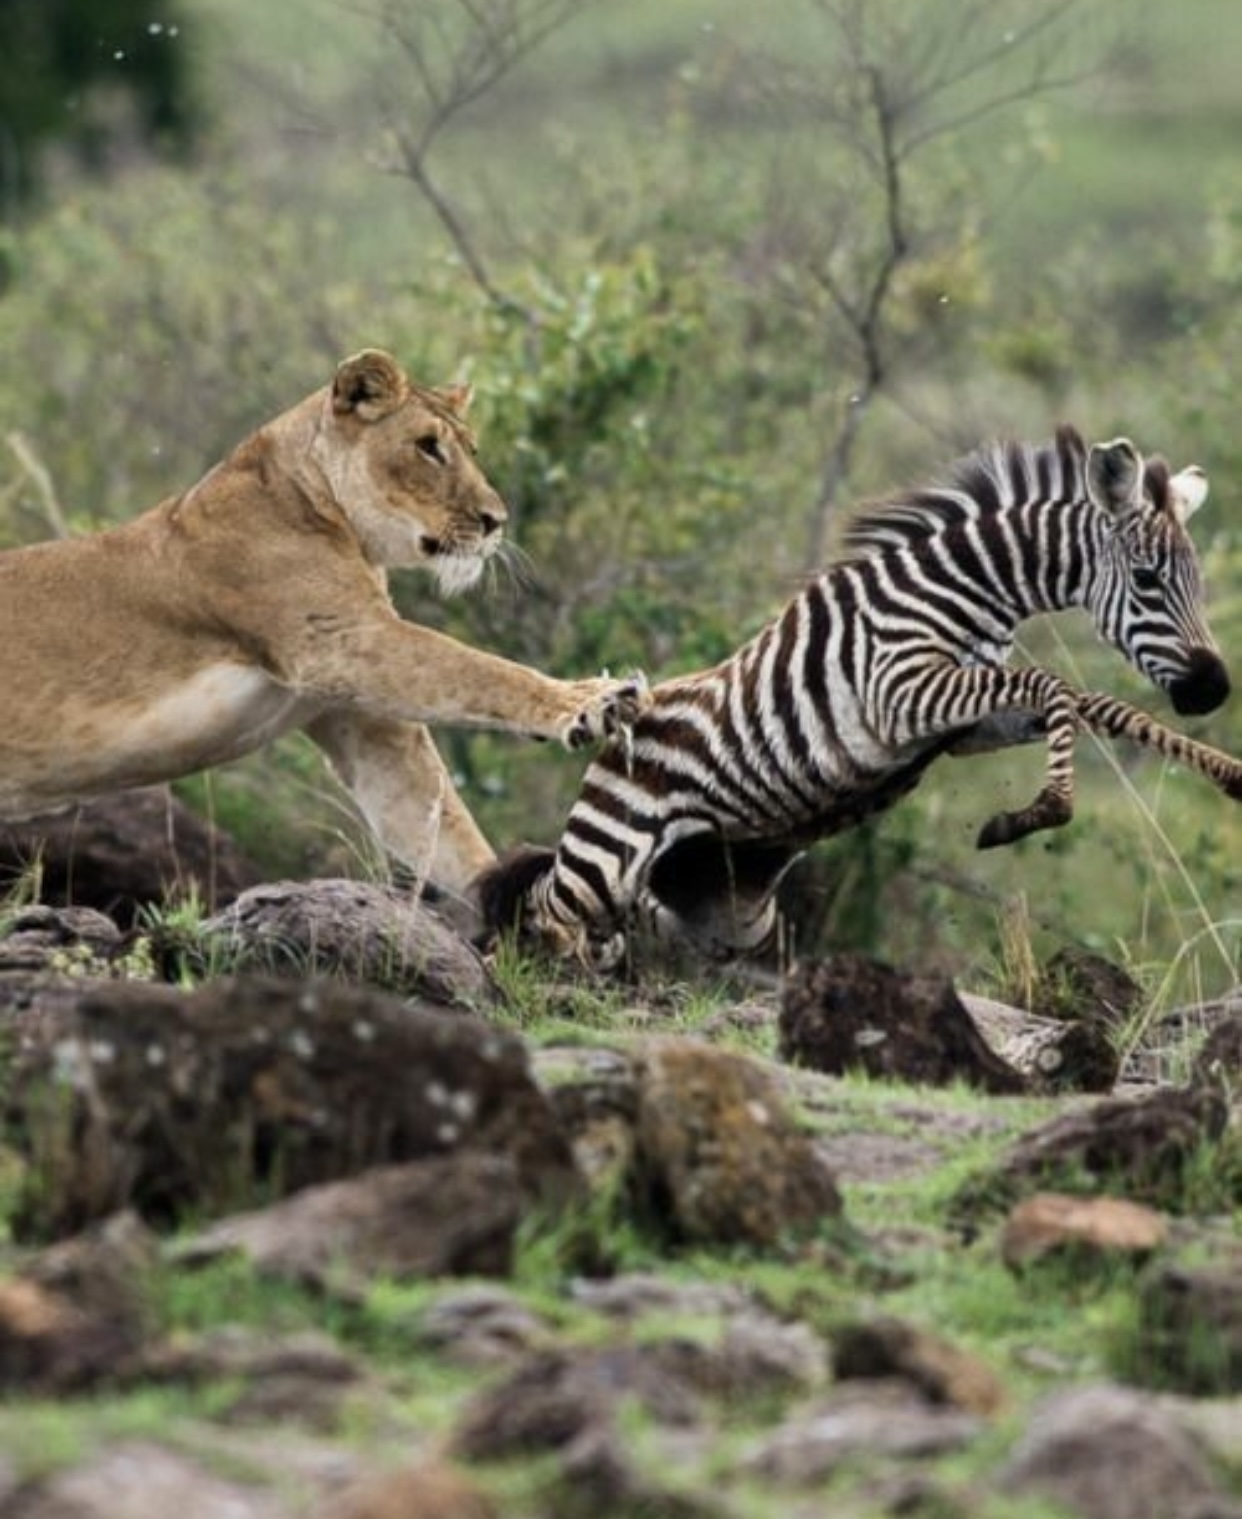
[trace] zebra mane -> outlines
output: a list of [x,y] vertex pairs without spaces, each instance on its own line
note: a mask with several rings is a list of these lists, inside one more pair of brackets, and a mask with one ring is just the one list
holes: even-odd
[[844,547],[850,557],[867,556],[912,546],[964,522],[994,514],[1037,497],[1066,500],[1085,496],[1087,447],[1075,428],[1060,426],[1053,441],[1039,445],[1002,440],[987,444],[954,463],[943,481],[863,506],[845,530]]

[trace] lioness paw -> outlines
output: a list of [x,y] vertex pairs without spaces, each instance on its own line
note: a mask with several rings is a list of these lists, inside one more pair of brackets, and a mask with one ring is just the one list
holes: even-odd
[[606,677],[576,683],[580,689],[586,688],[587,694],[584,703],[570,718],[562,734],[566,747],[572,750],[615,736],[627,730],[650,705],[652,699],[646,678],[639,672],[619,680]]

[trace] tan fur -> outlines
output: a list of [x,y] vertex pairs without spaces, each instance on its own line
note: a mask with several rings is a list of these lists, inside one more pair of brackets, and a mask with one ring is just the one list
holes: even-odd
[[506,510],[475,461],[464,389],[432,390],[412,385],[391,357],[373,349],[341,363],[332,383],[257,431],[191,489],[112,531],[0,553],[0,818],[14,819],[56,810],[92,794],[169,779],[238,757],[291,728],[304,728],[328,755],[383,844],[420,874],[461,890],[494,857],[437,755],[424,723],[485,727],[579,744],[601,736],[634,717],[647,700],[639,681],[556,680],[399,618],[387,593],[387,568],[424,564],[450,593],[474,582],[499,543]]

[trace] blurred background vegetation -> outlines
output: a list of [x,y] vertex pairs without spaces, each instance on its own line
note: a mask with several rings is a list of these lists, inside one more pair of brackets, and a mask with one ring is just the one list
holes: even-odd
[[[704,664],[738,645],[830,552],[850,502],[916,480],[991,434],[1043,438],[1059,420],[1209,469],[1214,494],[1195,527],[1212,586],[1212,620],[1228,659],[1242,670],[1242,445],[1232,379],[1242,362],[1242,100],[1235,80],[1242,11],[1225,0],[788,0],[760,8],[733,0],[287,0],[261,7],[239,0],[1,0],[0,22],[0,544],[104,526],[188,485],[245,433],[327,380],[338,358],[368,343],[392,348],[421,379],[472,378],[486,466],[508,498],[533,581],[444,605],[414,576],[397,584],[407,613],[560,674],[641,666],[656,676]],[[942,763],[912,800],[876,825],[819,847],[794,883],[797,948],[856,947],[985,978],[1034,945],[1081,943],[1127,961],[1162,999],[1220,992],[1240,980],[1242,833],[1237,811],[1191,776],[1083,741],[1074,826],[983,857],[971,845],[980,821],[1037,786],[1038,752]],[[365,845],[307,743],[297,740],[184,788],[277,872],[366,868]],[[583,762],[509,740],[443,735],[468,799],[497,843],[556,837]],[[1027,630],[1025,653],[1165,713],[1161,699],[1071,616]],[[1233,753],[1242,750],[1242,696],[1194,730]]]

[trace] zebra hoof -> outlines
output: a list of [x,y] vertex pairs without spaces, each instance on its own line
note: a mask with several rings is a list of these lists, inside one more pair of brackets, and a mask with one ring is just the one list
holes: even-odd
[[1010,844],[1031,833],[1059,828],[1070,822],[1073,814],[1072,804],[1056,792],[1043,792],[1030,807],[1017,812],[1000,813],[991,818],[981,829],[976,841],[978,849],[987,849]]
[[1019,826],[1017,815],[1009,813],[1002,813],[994,816],[985,823],[977,835],[976,846],[979,850],[986,850],[1010,844],[1027,832]]

